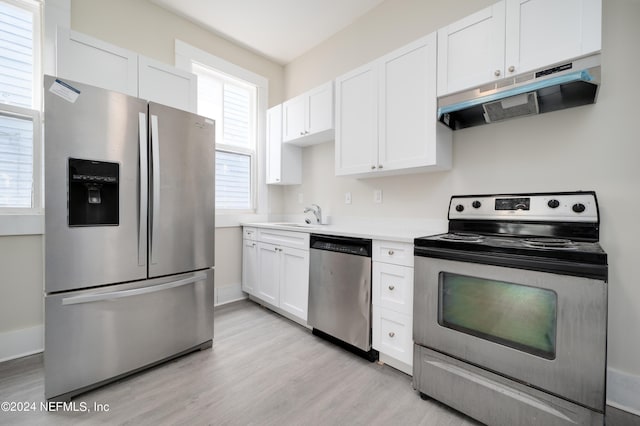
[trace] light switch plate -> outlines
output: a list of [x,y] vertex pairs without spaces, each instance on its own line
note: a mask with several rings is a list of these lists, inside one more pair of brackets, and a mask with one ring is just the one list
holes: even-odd
[[375,190],[374,191],[374,202],[377,203],[382,203],[382,191],[381,189],[377,189]]
[[298,202],[299,204],[303,204],[304,202],[304,198],[303,193],[298,193]]
[[351,204],[352,201],[351,192],[346,192],[345,195],[345,201],[344,199],[345,204]]

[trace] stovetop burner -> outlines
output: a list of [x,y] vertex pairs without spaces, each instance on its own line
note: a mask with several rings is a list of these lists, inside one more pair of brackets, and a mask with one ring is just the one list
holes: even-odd
[[450,233],[448,234],[444,234],[439,238],[446,240],[458,241],[473,242],[479,242],[483,240],[483,236],[478,234],[472,233]]
[[552,238],[527,238],[523,240],[523,244],[530,247],[537,248],[541,248],[552,249],[556,248],[567,249],[573,249],[577,247],[574,242],[570,240],[566,239]]

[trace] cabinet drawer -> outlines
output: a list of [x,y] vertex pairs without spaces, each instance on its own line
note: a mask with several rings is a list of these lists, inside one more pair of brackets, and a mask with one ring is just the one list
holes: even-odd
[[412,316],[401,314],[393,311],[375,306],[373,306],[373,347],[380,352],[411,366],[413,365]]
[[243,239],[252,240],[256,240],[257,238],[257,230],[256,228],[248,227],[243,227]]
[[257,237],[258,241],[294,248],[309,250],[309,240],[310,242],[309,234],[305,232],[300,232],[264,229],[258,229]]
[[373,240],[373,261],[383,262],[413,267],[414,263],[413,252],[413,243],[390,242],[391,241]]
[[413,268],[409,267],[383,263],[379,262],[373,262],[373,277],[372,275],[373,287],[373,304],[384,308],[389,309],[408,315],[412,315],[413,309]]

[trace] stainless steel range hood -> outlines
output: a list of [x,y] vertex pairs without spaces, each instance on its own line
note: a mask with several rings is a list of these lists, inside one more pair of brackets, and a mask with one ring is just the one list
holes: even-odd
[[453,130],[491,123],[513,118],[543,113],[589,104],[596,102],[600,78],[600,54],[594,55],[555,65],[516,76],[496,81],[491,84],[438,98],[438,119]]

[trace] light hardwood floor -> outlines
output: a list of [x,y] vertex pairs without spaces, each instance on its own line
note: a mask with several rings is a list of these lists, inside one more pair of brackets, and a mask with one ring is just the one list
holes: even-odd
[[35,412],[10,413],[0,411],[0,424],[50,425],[69,424],[87,425],[102,424],[146,425],[170,424],[195,425],[478,425],[475,421],[432,400],[423,401],[412,387],[410,377],[388,366],[368,362],[311,334],[308,330],[247,300],[216,309],[214,345],[212,349],[191,354],[75,398],[76,405],[84,401],[91,410],[95,403],[108,404],[110,412],[42,412],[38,406],[43,400],[43,374],[42,355],[37,355],[0,364],[0,401],[35,402],[38,408]]

